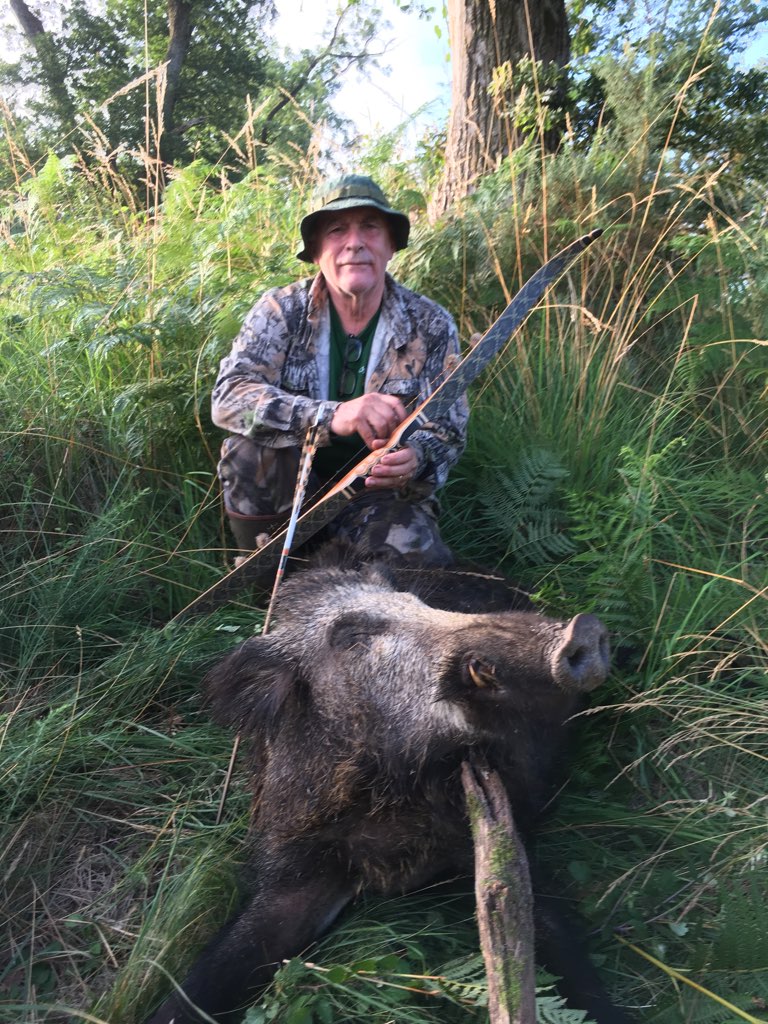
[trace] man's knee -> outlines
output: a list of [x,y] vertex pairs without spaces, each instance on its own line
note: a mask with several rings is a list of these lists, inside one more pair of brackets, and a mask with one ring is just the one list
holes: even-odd
[[422,565],[445,566],[452,564],[454,560],[452,553],[443,540],[438,530],[436,501],[432,500],[413,503],[392,492],[381,492],[376,495],[367,495],[353,501],[339,516],[330,529],[331,535],[353,545],[365,554],[388,556],[394,554],[417,559]]

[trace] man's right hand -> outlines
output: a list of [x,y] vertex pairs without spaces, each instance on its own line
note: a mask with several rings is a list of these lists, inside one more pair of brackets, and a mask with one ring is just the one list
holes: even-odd
[[330,423],[331,432],[340,436],[349,436],[355,433],[359,434],[369,449],[373,449],[373,442],[379,440],[387,440],[407,415],[404,405],[397,397],[376,392],[370,392],[359,397],[342,403],[338,406]]

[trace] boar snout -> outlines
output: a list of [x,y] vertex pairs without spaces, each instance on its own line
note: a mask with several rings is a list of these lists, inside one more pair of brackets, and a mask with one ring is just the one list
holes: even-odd
[[563,690],[590,691],[602,683],[608,675],[610,664],[610,647],[607,629],[597,617],[590,614],[577,614],[567,625],[560,640],[551,655],[551,667],[554,680]]

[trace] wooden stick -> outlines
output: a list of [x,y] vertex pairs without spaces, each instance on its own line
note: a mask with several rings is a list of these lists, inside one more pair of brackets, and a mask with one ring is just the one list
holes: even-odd
[[488,981],[490,1024],[536,1024],[534,952],[533,947],[533,898],[527,858],[515,826],[507,794],[499,776],[480,757],[462,763],[462,778],[472,830],[475,852],[475,887],[479,933]]
[[240,735],[238,732],[234,739],[228,767],[223,786],[217,811],[215,822],[216,826],[220,824],[230,785],[240,743]]

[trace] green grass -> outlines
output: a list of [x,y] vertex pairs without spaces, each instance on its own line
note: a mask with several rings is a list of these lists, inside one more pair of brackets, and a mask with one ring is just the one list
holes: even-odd
[[[604,226],[604,234],[473,388],[470,442],[443,495],[443,532],[460,553],[517,577],[554,613],[596,610],[611,628],[618,666],[588,717],[567,785],[541,839],[541,855],[592,922],[592,944],[609,986],[647,1022],[766,1020],[766,720],[768,512],[765,471],[768,356],[764,297],[768,246],[753,182],[737,198],[649,146],[628,150],[606,133],[589,151],[569,147],[543,163],[534,149],[521,151],[480,184],[457,218],[435,226],[419,223],[395,273],[455,312],[463,338],[485,328],[540,259],[588,228]],[[199,163],[180,171],[152,219],[143,214],[126,185],[53,157],[2,197],[0,256],[0,402],[2,433],[0,594],[2,934],[0,1021],[138,1021],[232,908],[248,813],[247,781],[236,774],[222,823],[215,820],[233,738],[208,722],[198,682],[215,656],[260,628],[262,611],[241,607],[165,630],[167,620],[223,572],[228,544],[214,476],[219,436],[208,419],[207,402],[219,359],[253,300],[265,287],[295,278],[295,228],[313,177],[301,167],[253,171],[234,184]],[[471,905],[465,894],[437,890],[398,901],[362,903],[306,960],[289,963],[250,1021],[484,1019],[484,988]],[[575,1021],[542,989],[541,1019]]]

